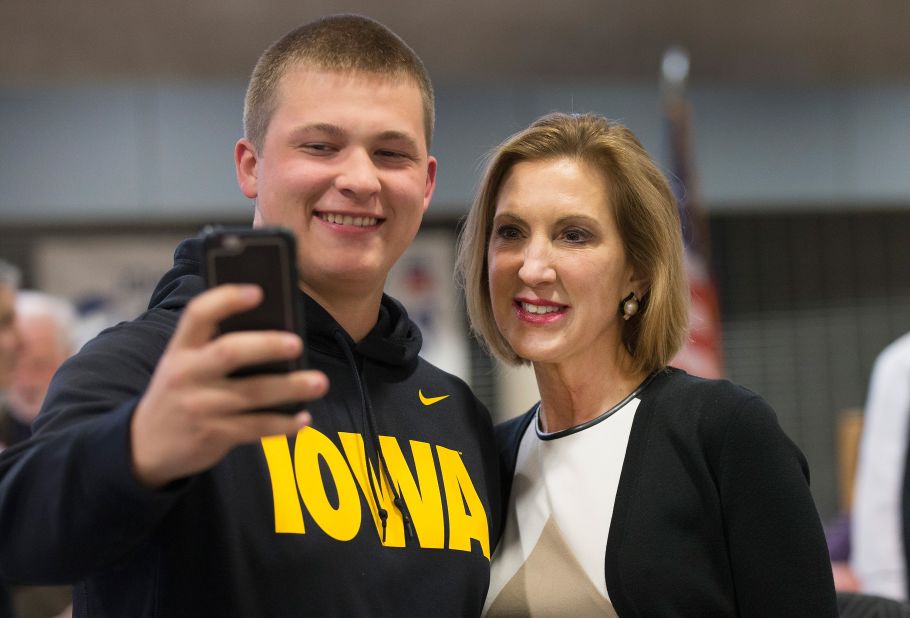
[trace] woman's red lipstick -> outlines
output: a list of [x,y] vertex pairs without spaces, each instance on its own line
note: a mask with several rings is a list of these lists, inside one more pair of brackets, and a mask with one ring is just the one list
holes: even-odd
[[549,324],[562,318],[566,313],[568,306],[560,303],[539,299],[516,298],[514,302],[517,316],[520,320],[532,323],[541,324]]

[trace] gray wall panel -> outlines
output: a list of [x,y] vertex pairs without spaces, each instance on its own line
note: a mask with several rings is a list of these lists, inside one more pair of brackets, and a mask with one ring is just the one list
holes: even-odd
[[[198,217],[247,217],[249,205],[236,187],[232,162],[233,144],[240,134],[243,83],[210,84],[129,85],[29,90],[0,90],[0,221],[81,220],[184,219]],[[714,212],[742,209],[815,209],[910,206],[910,89],[892,89],[782,91],[778,90],[704,89],[692,91],[696,167],[706,205]],[[462,215],[473,194],[486,151],[538,115],[553,110],[596,111],[625,121],[664,167],[664,131],[657,88],[649,85],[604,86],[553,84],[490,87],[447,85],[438,86],[438,127],[434,150],[440,161],[439,182],[430,218],[451,219]]]

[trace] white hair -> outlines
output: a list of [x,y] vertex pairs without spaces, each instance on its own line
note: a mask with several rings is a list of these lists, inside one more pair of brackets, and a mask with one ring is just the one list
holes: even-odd
[[16,266],[0,258],[0,285],[5,285],[14,289],[14,290],[18,288],[21,278],[21,272]]
[[78,322],[77,312],[71,302],[63,298],[35,290],[19,290],[16,299],[16,307],[17,319],[33,316],[45,316],[51,318],[56,327],[60,345],[62,350],[69,354],[74,351],[76,344],[76,330]]

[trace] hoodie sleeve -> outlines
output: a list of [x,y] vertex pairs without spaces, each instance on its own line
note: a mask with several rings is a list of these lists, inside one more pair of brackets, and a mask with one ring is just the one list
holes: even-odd
[[130,428],[132,415],[176,322],[176,313],[159,311],[105,331],[62,366],[52,382],[39,418],[35,421],[33,438],[0,453],[0,577],[22,583],[64,583],[77,581],[96,570],[113,564],[145,541],[178,498],[182,482],[155,492],[140,485],[131,471]]

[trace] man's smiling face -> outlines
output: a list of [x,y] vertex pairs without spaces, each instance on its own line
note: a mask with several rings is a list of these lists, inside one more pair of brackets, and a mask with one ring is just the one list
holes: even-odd
[[300,66],[290,68],[281,80],[277,102],[260,152],[242,139],[237,152],[238,179],[245,194],[256,201],[255,226],[282,225],[292,230],[297,237],[299,270],[304,289],[318,299],[354,292],[373,293],[381,290],[389,270],[414,239],[435,187],[436,160],[428,155],[421,94],[418,86],[408,79],[353,72],[332,72]]

